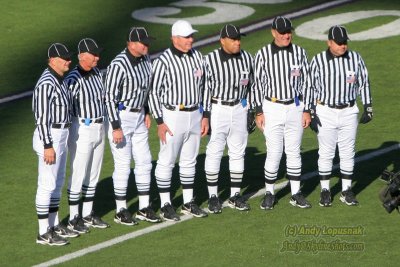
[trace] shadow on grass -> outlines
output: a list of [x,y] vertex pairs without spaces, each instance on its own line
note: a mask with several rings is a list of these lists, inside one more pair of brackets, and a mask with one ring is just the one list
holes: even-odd
[[[398,149],[379,156],[372,160],[356,163],[355,170],[353,188],[355,194],[359,194],[381,175],[381,174],[388,166],[393,165],[393,170],[400,170],[400,151]],[[264,179],[263,175],[264,171],[265,153],[261,152],[255,147],[248,147],[246,150],[245,167],[246,168],[242,184],[243,194],[249,196],[253,194],[264,187]],[[97,186],[94,207],[98,215],[102,216],[115,209],[112,178],[108,177],[99,182]],[[198,204],[207,202],[208,198],[208,194],[204,169],[205,154],[199,154],[197,161],[197,169],[194,192]],[[223,156],[221,163],[221,169],[219,179],[219,195],[222,200],[228,199],[230,195],[229,160],[227,156]],[[173,171],[173,176],[171,186],[171,194],[172,204],[176,209],[182,205],[182,196],[180,188],[179,173],[179,167],[177,163]],[[318,150],[310,150],[302,154],[303,168],[303,173],[317,170],[317,166]],[[157,187],[154,176],[154,171],[157,161],[153,161],[152,179],[151,186],[150,200],[154,209],[159,211],[160,203]],[[318,177],[317,175],[302,182],[302,192],[307,196],[315,190],[320,190]],[[127,199],[128,202],[137,197],[137,191],[132,169],[129,181]],[[356,154],[356,158],[391,146],[399,142],[385,142],[379,148],[360,151]],[[278,183],[284,179],[286,171],[286,161],[284,155],[281,161],[278,177]],[[290,185],[277,192],[276,196],[278,201],[290,193]],[[331,184],[332,197],[336,195],[342,190],[340,181],[335,184]],[[128,208],[130,212],[135,213],[138,209],[138,200],[135,200]],[[334,171],[333,176],[340,177],[340,172]],[[339,163],[337,154],[334,160],[334,164]],[[64,222],[68,219],[64,217]]]

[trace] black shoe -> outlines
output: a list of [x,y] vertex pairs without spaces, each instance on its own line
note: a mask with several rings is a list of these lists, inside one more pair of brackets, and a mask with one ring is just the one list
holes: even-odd
[[239,192],[236,192],[234,196],[230,197],[228,201],[228,206],[235,209],[243,211],[250,210],[250,206],[242,196],[241,197]]
[[71,238],[78,237],[81,235],[77,232],[72,230],[70,230],[67,226],[60,224],[54,227],[54,232],[60,236],[60,237],[67,238]]
[[293,195],[292,196],[290,199],[290,204],[293,204],[291,205],[296,206],[302,208],[311,208],[311,204],[307,201],[303,194],[299,191],[299,192]]
[[202,217],[207,217],[208,215],[205,211],[200,208],[197,204],[195,204],[193,200],[189,202],[184,204],[182,207],[181,212],[185,214],[192,215],[199,218]]
[[273,209],[276,202],[275,197],[275,195],[272,195],[272,193],[268,191],[267,191],[263,199],[263,200],[260,205],[260,208],[264,210],[271,210]]
[[213,194],[209,199],[208,202],[208,209],[210,213],[214,213],[214,214],[223,212],[222,211],[222,205],[220,200],[217,196]]
[[322,207],[330,207],[332,204],[332,200],[330,191],[327,189],[323,189],[320,194],[320,198],[319,205]]
[[88,233],[89,231],[89,229],[86,225],[85,227],[84,221],[83,221],[81,216],[77,214],[76,213],[75,218],[68,222],[68,227],[69,229],[77,232],[81,234]]
[[83,221],[86,226],[91,227],[104,229],[110,227],[110,225],[104,221],[98,216],[94,215],[94,213],[92,210],[91,214],[83,218]]
[[125,208],[121,208],[119,212],[115,214],[114,221],[115,222],[119,224],[128,225],[128,226],[137,225],[138,223],[137,221],[133,219],[132,214]]
[[140,220],[155,223],[161,222],[161,218],[157,216],[153,209],[152,210],[151,206],[148,206],[138,211],[136,215],[136,218]]
[[167,203],[163,204],[165,205],[160,209],[160,215],[164,220],[171,221],[180,221],[180,217],[179,216],[174,209],[171,204],[167,202]]
[[42,235],[38,235],[37,240],[36,238],[36,243],[44,245],[57,246],[61,246],[66,245],[70,242],[68,240],[60,236],[55,232],[53,227],[49,227],[47,232],[46,233]]
[[341,195],[340,196],[340,200],[347,205],[352,206],[358,205],[359,203],[355,197],[354,193],[352,192],[350,188],[349,187],[346,191],[342,191]]

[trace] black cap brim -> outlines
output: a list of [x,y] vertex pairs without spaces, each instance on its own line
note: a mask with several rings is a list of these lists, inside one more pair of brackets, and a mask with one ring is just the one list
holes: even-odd
[[154,37],[149,36],[145,38],[144,39],[143,37],[141,41],[138,41],[145,45],[147,45],[147,46],[151,44],[155,39]]
[[69,52],[60,56],[59,57],[65,60],[71,60],[71,57],[76,53],[72,52]]

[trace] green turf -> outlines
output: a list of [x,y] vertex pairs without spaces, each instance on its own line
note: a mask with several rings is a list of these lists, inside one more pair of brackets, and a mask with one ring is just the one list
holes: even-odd
[[[314,206],[309,210],[294,209],[288,202],[290,192],[287,187],[278,193],[279,203],[272,212],[264,212],[258,208],[261,197],[250,200],[252,210],[246,214],[225,208],[222,214],[203,219],[194,219],[111,247],[62,264],[62,266],[231,266],[344,266],[379,266],[395,266],[397,255],[399,213],[387,214],[378,200],[378,193],[384,183],[377,179],[385,168],[400,170],[400,151],[398,150],[356,165],[354,189],[361,204],[359,207],[345,207],[339,200],[340,185],[335,177],[332,182],[334,197],[334,206],[326,209],[318,207],[319,189],[318,181],[315,177],[303,183],[303,189]],[[95,208],[113,227],[105,230],[94,229],[90,234],[71,240],[71,245],[58,248],[36,245],[34,241],[37,233],[37,224],[34,201],[37,181],[37,159],[32,150],[32,135],[34,127],[30,98],[0,106],[0,131],[4,139],[0,144],[0,175],[1,215],[0,226],[3,235],[0,241],[0,266],[28,266],[46,261],[148,226],[149,222],[133,227],[123,227],[113,223],[114,209],[111,174],[112,168],[111,154],[107,143],[102,172],[96,195]],[[374,120],[368,124],[359,126],[357,144],[357,157],[398,143],[400,126],[397,109],[400,85],[397,78],[397,71],[400,67],[398,46],[400,36],[367,41],[350,41],[350,48],[361,53],[369,69],[374,103]],[[246,170],[243,184],[245,194],[263,188],[263,166],[265,158],[265,148],[263,136],[257,131],[249,137],[246,159]],[[362,243],[365,249],[360,252],[331,251],[327,252],[281,252],[284,242],[330,241]],[[311,225],[332,227],[361,226],[365,231],[363,235],[348,235],[336,237],[285,236],[285,228],[293,225]],[[371,9],[400,9],[400,5],[395,1],[379,1],[367,0],[294,20],[295,26],[310,19],[347,11]],[[316,170],[317,148],[316,136],[309,130],[305,130],[302,147],[304,173]],[[207,194],[204,175],[204,155],[206,140],[204,138],[198,160],[198,169],[195,193],[198,201],[206,205]],[[271,41],[270,32],[262,29],[243,38],[243,47],[253,53],[263,45]],[[306,48],[310,58],[327,47],[325,42],[306,39],[295,36],[294,42]],[[222,199],[228,198],[228,159],[223,157],[220,186]],[[375,26],[391,19],[387,17],[349,23],[350,32],[365,29],[365,23]],[[137,194],[132,178],[128,193],[129,209],[134,213],[137,209]],[[152,155],[155,160],[159,148],[154,124],[150,135]],[[181,191],[175,178],[172,189],[175,198],[173,204],[177,207],[181,205]],[[61,219],[65,220],[68,214],[67,196],[64,189],[60,213]],[[118,14],[113,8],[125,14],[130,13],[126,7],[118,7],[109,3],[109,13]],[[157,209],[160,205],[156,190],[153,183],[152,199]],[[102,22],[105,27],[113,28],[115,23],[123,23],[116,18],[112,21]],[[5,16],[19,16],[19,12],[6,12]],[[32,60],[41,58],[41,53],[31,55]],[[48,1],[49,9],[55,10],[55,3]],[[284,171],[282,167],[279,176],[284,181]],[[5,25],[10,28],[19,26],[10,23]],[[216,45],[201,50],[212,50]],[[279,12],[275,7],[270,12]],[[115,38],[111,42],[119,45]],[[3,53],[0,57],[10,57]],[[34,44],[37,37],[32,36]]]
[[[130,14],[135,10],[146,7],[167,6],[171,1],[122,0],[112,1],[104,0],[92,1],[81,1],[77,0],[59,1],[44,0],[39,3],[35,1],[14,1],[0,0],[2,11],[0,22],[2,33],[0,37],[0,78],[0,97],[16,92],[21,92],[33,88],[46,63],[47,49],[52,42],[63,42],[72,50],[76,51],[79,40],[85,37],[92,37],[105,48],[99,66],[106,67],[109,63],[124,47],[128,29],[132,26],[144,26],[148,29],[149,33],[157,38],[149,52],[161,51],[170,45],[170,25],[149,23],[133,20]],[[301,8],[324,0],[296,0],[288,4],[266,5],[247,5],[257,9],[254,15],[236,23],[240,25],[290,10]],[[194,25],[199,31],[195,38],[199,38],[213,34],[217,34],[223,24],[201,25]],[[181,13],[171,17],[191,17],[205,14],[209,8],[201,8],[187,7],[182,9]]]

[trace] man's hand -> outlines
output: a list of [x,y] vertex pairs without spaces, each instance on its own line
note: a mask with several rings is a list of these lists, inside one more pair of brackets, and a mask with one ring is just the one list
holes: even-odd
[[359,122],[363,124],[365,124],[371,121],[373,117],[373,113],[372,106],[370,105],[364,105],[364,111],[361,117]]
[[146,114],[144,119],[144,123],[148,130],[150,128],[151,124],[151,119],[150,114]]
[[204,118],[203,116],[201,123],[201,135],[202,137],[206,135],[207,135],[209,128],[209,120],[208,118]]
[[55,151],[53,147],[49,148],[44,149],[44,162],[49,165],[51,165],[55,163],[56,161],[56,155]]
[[304,129],[308,127],[309,127],[309,126],[311,122],[311,116],[309,112],[303,112],[302,121],[302,125]]
[[163,124],[158,125],[158,130],[157,128],[158,134],[158,136],[162,143],[162,144],[166,144],[166,133],[167,133],[171,136],[173,136],[173,134],[165,123],[161,123]]
[[113,130],[112,134],[113,136],[113,143],[118,144],[122,142],[124,137],[123,134],[123,132],[121,128]]
[[264,113],[259,113],[258,115],[257,113],[255,118],[256,124],[258,128],[261,132],[264,132],[265,122],[265,120]]
[[318,126],[322,126],[322,125],[318,116],[317,115],[315,111],[315,109],[310,109],[310,113],[311,119],[310,127],[313,131],[317,133],[319,132],[318,127]]

